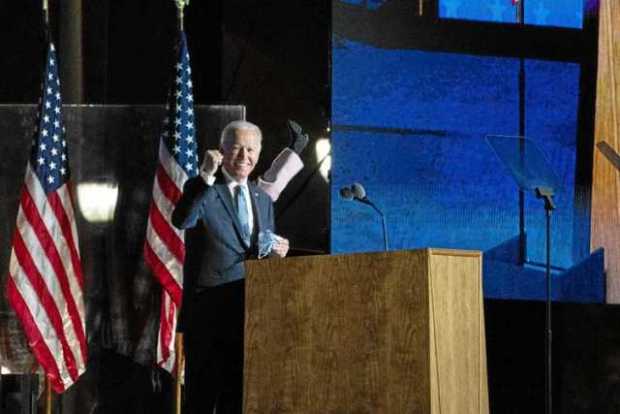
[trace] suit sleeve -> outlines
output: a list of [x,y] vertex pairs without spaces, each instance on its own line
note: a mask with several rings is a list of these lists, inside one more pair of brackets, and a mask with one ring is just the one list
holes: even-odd
[[264,192],[268,194],[272,201],[276,202],[283,190],[288,184],[303,167],[303,163],[298,154],[286,147],[273,161],[269,170],[258,179],[258,185]]
[[186,181],[183,189],[183,193],[172,214],[171,220],[174,226],[180,229],[185,229],[194,227],[201,216],[203,202],[209,188],[201,177],[197,176]]
[[275,223],[274,212],[273,202],[271,198],[269,198],[268,205],[268,214],[267,216],[269,228],[271,228],[274,233],[276,233]]

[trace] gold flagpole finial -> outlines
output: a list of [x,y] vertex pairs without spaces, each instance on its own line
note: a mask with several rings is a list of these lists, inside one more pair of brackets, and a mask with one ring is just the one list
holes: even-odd
[[42,6],[44,15],[45,23],[48,24],[49,24],[49,11],[48,0],[43,0]]
[[184,8],[189,5],[190,0],[174,0],[176,4],[177,8],[179,25],[180,30],[183,31],[184,29]]

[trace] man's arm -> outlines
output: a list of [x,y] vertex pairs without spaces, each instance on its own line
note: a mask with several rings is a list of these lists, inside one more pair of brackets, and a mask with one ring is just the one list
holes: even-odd
[[201,207],[202,201],[209,187],[204,181],[202,177],[198,176],[186,181],[181,198],[173,211],[171,218],[173,225],[179,229],[187,229],[195,226],[201,215]]
[[216,150],[208,150],[204,156],[199,175],[186,181],[183,189],[183,193],[172,214],[172,222],[174,226],[180,229],[187,229],[195,226],[202,213],[201,209],[203,200],[206,195],[208,189],[213,183],[215,179],[214,176],[219,166],[222,162],[222,154]]
[[283,190],[297,173],[303,168],[303,162],[297,153],[286,147],[273,161],[270,168],[263,176],[259,177],[257,184],[271,199],[275,203]]
[[290,142],[289,147],[285,148],[276,158],[272,163],[270,168],[258,180],[258,186],[265,191],[275,203],[283,190],[297,173],[303,168],[303,163],[300,157],[309,140],[308,135],[303,133],[301,126],[294,121],[290,120],[287,123]]

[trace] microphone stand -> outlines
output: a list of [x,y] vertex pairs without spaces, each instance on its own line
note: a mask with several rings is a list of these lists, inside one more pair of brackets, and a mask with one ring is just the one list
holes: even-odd
[[363,198],[355,197],[357,200],[372,207],[381,217],[383,229],[384,249],[384,251],[388,251],[388,240],[386,220],[384,213],[372,202],[366,197]]
[[553,190],[543,187],[535,188],[536,198],[543,198],[546,215],[546,348],[545,352],[546,358],[546,371],[545,380],[546,402],[545,413],[552,414],[552,310],[551,289],[552,285],[551,270],[551,235],[550,230],[551,218],[551,214],[555,207],[553,200]]

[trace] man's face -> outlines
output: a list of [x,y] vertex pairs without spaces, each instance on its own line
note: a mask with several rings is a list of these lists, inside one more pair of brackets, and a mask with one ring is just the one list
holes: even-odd
[[238,181],[242,181],[248,178],[255,167],[258,161],[261,149],[261,143],[255,131],[248,129],[237,129],[233,138],[223,144],[221,150],[223,154],[223,165],[227,172]]

